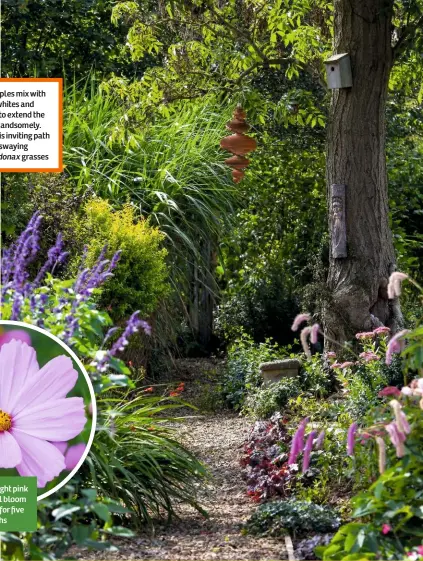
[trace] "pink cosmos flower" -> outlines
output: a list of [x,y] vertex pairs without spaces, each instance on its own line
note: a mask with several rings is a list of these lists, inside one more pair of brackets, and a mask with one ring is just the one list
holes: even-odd
[[83,398],[78,397],[66,397],[76,384],[78,376],[69,357],[59,356],[53,359],[40,369],[36,359],[35,350],[22,341],[16,339],[3,345],[0,350],[0,468],[16,468],[20,476],[36,476],[38,487],[42,488],[65,469],[65,459],[63,454],[52,442],[70,440],[82,432],[86,421]]
[[292,325],[291,328],[292,331],[297,331],[302,323],[309,321],[311,318],[309,314],[307,313],[301,313],[296,316]]
[[393,299],[401,295],[401,288],[402,282],[406,279],[408,279],[408,275],[401,272],[393,272],[390,277],[387,289],[389,299]]
[[0,334],[0,347],[5,344],[13,340],[19,340],[28,344],[29,346],[31,343],[31,339],[30,335],[26,331],[17,329],[12,329],[14,330],[7,331]]

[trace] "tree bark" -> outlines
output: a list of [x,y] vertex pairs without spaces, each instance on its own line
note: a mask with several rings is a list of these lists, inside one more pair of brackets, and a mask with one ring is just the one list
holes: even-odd
[[[350,53],[353,81],[353,87],[333,90],[328,133],[327,166],[329,226],[331,241],[336,236],[331,198],[331,184],[345,184],[345,213],[347,244],[347,258],[336,258],[331,254],[328,281],[328,297],[324,317],[326,335],[340,343],[349,340],[359,331],[368,331],[379,325],[388,325],[394,332],[402,320],[398,302],[388,301],[386,288],[390,273],[395,269],[395,257],[388,213],[388,187],[385,148],[385,116],[388,82],[393,62],[391,35],[393,0],[335,0],[335,28],[334,53]],[[329,348],[333,345],[326,339]]]

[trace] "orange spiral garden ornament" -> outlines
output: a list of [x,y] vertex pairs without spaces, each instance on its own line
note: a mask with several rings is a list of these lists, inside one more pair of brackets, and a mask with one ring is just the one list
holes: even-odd
[[233,168],[232,175],[234,183],[239,183],[246,173],[244,171],[249,164],[249,160],[244,156],[257,148],[257,143],[254,139],[245,134],[250,128],[246,121],[246,113],[239,105],[234,111],[232,120],[228,122],[226,126],[233,134],[222,139],[220,143],[221,148],[235,155],[226,159],[224,163]]

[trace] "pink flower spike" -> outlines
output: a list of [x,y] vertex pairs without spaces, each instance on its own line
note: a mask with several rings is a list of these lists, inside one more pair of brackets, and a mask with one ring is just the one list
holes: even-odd
[[317,344],[318,340],[318,336],[320,332],[320,327],[318,323],[312,325],[310,335],[310,340],[312,344]]
[[309,335],[311,332],[312,328],[307,326],[307,327],[303,328],[300,334],[300,341],[302,345],[304,352],[309,359],[311,356],[310,348],[309,348],[307,340]]
[[309,419],[305,417],[301,422],[293,438],[291,446],[290,455],[288,461],[288,465],[295,464],[298,456],[302,451],[304,447],[304,439],[305,429]]
[[308,470],[310,462],[310,458],[313,445],[313,442],[317,434],[316,431],[312,431],[308,436],[304,450],[303,462],[302,467],[302,473],[304,474]]
[[3,414],[0,423],[0,468],[16,468],[21,476],[37,476],[37,486],[42,488],[65,469],[65,459],[63,453],[52,443],[69,441],[81,433],[86,423],[85,411],[83,399],[79,397],[66,397],[77,382],[78,376],[70,358],[66,356],[57,356],[40,369],[36,359],[35,350],[20,340],[13,340],[0,348],[0,409]]
[[343,363],[340,366],[340,368],[348,368],[352,366],[354,366],[354,362],[348,361]]
[[401,295],[402,282],[410,277],[402,272],[393,272],[390,277],[387,290],[389,299],[393,299]]
[[311,317],[308,313],[301,313],[296,316],[292,325],[291,328],[292,331],[297,331],[302,323],[309,321],[310,321]]
[[401,433],[398,429],[395,422],[391,422],[385,426],[386,431],[387,431],[390,438],[391,442],[394,446],[396,450],[397,457],[402,458],[405,454],[405,448],[404,446],[405,434]]
[[386,447],[385,442],[381,437],[377,436],[376,435],[375,439],[378,446],[378,460],[379,470],[380,474],[383,474],[385,470],[386,464]]
[[356,422],[353,422],[350,426],[348,430],[347,437],[347,452],[349,456],[354,456],[355,435],[357,430],[358,426]]
[[400,340],[411,331],[408,330],[402,330],[394,335],[389,341],[387,347],[385,361],[387,365],[390,365],[392,361],[392,355],[401,352],[403,343],[404,342]]
[[323,429],[319,434],[316,440],[315,447],[316,450],[320,449],[322,446],[324,439],[325,435],[325,431]]
[[392,529],[390,525],[385,523],[385,524],[382,525],[382,533],[385,535],[389,533]]

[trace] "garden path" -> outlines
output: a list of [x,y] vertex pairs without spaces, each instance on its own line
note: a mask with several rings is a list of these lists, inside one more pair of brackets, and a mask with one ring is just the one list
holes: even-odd
[[[242,525],[256,507],[246,495],[246,486],[243,480],[239,462],[243,443],[252,423],[235,414],[223,410],[187,419],[178,429],[181,441],[208,466],[212,476],[211,480],[199,489],[199,501],[209,514],[209,519],[205,519],[189,507],[184,507],[180,513],[180,519],[169,526],[158,526],[154,536],[142,535],[126,540],[115,540],[120,550],[116,552],[90,552],[82,549],[72,552],[76,557],[86,559],[103,559],[124,560],[129,559],[206,561],[211,560],[272,560],[287,559],[284,541],[270,538],[259,538],[241,534]],[[213,383],[209,379],[209,385],[202,389],[202,399],[207,399],[203,392],[212,391]],[[190,381],[186,375],[187,397],[190,397]]]

